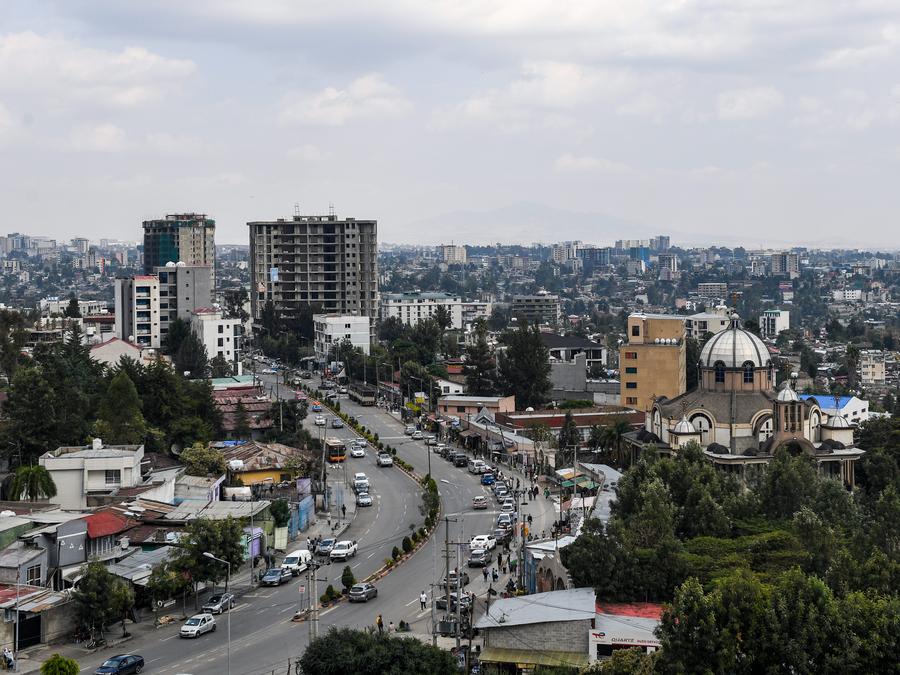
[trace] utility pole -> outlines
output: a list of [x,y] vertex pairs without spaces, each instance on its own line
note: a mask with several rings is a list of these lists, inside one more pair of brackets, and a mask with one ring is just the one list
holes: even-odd
[[456,649],[458,655],[460,646],[461,612],[461,592],[462,588],[460,562],[460,550],[461,544],[457,541],[456,566],[456,588],[456,599],[457,603],[456,608],[456,628],[455,632],[456,642]]
[[449,546],[450,542],[449,535],[449,525],[451,521],[456,523],[456,520],[445,516],[445,589],[446,607],[445,620],[449,622],[450,613],[451,609],[450,600],[451,595],[449,574],[450,570]]
[[311,619],[312,639],[318,638],[319,628],[318,598],[317,585],[318,580],[317,576],[319,565],[315,562],[312,567],[312,595],[310,600],[311,602]]

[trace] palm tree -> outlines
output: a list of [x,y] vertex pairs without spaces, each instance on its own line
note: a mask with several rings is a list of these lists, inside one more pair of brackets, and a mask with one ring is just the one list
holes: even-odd
[[13,479],[10,490],[10,499],[18,500],[25,496],[32,502],[44,497],[49,499],[57,495],[57,488],[50,474],[43,466],[38,465],[20,466]]
[[624,434],[628,432],[631,428],[627,421],[621,418],[617,418],[606,426],[607,439],[616,448],[616,461],[620,467],[624,465],[622,454],[622,438]]
[[588,444],[592,451],[596,453],[601,448],[604,443],[604,434],[603,427],[596,425],[591,425],[589,432]]

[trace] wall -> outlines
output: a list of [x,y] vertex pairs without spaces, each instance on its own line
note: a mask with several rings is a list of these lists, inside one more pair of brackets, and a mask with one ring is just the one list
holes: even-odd
[[[74,469],[72,470],[53,470],[50,472],[57,489],[57,495],[53,498],[53,502],[60,505],[64,509],[73,509],[84,508],[86,504],[83,485],[84,471],[80,469]],[[43,460],[39,460],[43,465]]]
[[505,648],[519,650],[533,648],[538,649],[542,644],[556,651],[564,651],[588,655],[589,633],[591,626],[591,619],[575,621],[538,623],[533,624],[487,629],[483,630],[485,647]]

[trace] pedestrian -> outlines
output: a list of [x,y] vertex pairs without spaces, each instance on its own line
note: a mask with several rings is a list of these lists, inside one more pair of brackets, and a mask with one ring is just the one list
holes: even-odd
[[492,568],[492,579],[494,582],[498,581],[499,577],[499,576],[498,572],[496,568]]
[[517,492],[520,487],[520,480],[517,476],[516,481],[516,491],[517,489]]
[[533,521],[533,517],[532,514],[528,514],[527,519],[529,526],[531,526]]
[[393,623],[394,622],[390,621],[388,627],[388,632],[389,634],[395,632],[395,628]]
[[487,567],[483,567],[482,570],[484,581],[486,584],[488,579],[489,573],[489,571]]
[[346,506],[347,505],[343,504],[341,506],[342,517],[346,518]]
[[383,634],[383,629],[384,629],[382,616],[383,615],[379,614],[376,617],[376,624],[379,634]]
[[502,552],[500,553],[498,553],[497,560],[497,565],[502,568]]
[[312,542],[310,537],[309,536],[306,538],[307,544],[307,549],[311,551],[312,549]]
[[425,591],[423,590],[420,594],[419,598],[420,602],[421,610],[425,610],[427,605],[427,595]]

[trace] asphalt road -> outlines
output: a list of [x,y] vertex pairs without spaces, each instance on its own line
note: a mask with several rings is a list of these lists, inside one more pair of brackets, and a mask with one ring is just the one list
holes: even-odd
[[[293,623],[289,619],[305,600],[298,591],[305,583],[305,574],[277,588],[260,588],[242,597],[232,613],[231,666],[232,674],[253,675],[285,672],[290,659],[302,654],[309,639],[310,623]],[[420,609],[419,594],[424,589],[431,600],[442,591],[437,585],[444,576],[444,525],[414,557],[377,582],[378,597],[367,603],[351,604],[342,602],[320,612],[320,635],[331,626],[365,627],[374,625],[376,614],[382,614],[385,626],[390,622],[408,621],[414,633],[431,633],[432,606]],[[376,571],[409,531],[409,525],[422,526],[420,489],[397,468],[376,468],[371,450],[365,459],[347,459],[347,472],[365,471],[372,485],[375,506],[361,509],[341,538],[358,540],[360,553],[350,563],[358,579]],[[187,642],[177,637],[178,626],[161,628],[153,637],[128,643],[127,650],[145,656],[146,673],[220,675],[227,672],[226,615],[218,618],[218,631]],[[455,566],[457,553],[463,568],[469,551],[465,545],[473,535],[492,532],[497,513],[494,500],[487,511],[471,511],[472,498],[477,495],[490,496],[489,490],[463,468],[454,467],[436,454],[432,456],[432,473],[439,485],[445,515],[450,516],[451,568]],[[341,409],[356,417],[423,474],[427,472],[428,448],[403,434],[403,425],[381,408],[361,408],[342,397]],[[554,518],[552,504],[540,498],[521,508],[534,516],[534,529],[548,529]],[[466,589],[477,594],[476,615],[483,611],[488,586],[478,569],[470,570],[471,583]],[[319,594],[329,582],[340,589],[341,563],[319,569]],[[347,429],[334,430],[329,427],[328,434],[350,439],[355,434]],[[340,481],[342,468],[332,470],[331,478]],[[285,398],[294,396],[284,387],[278,392]],[[311,413],[304,424],[312,425],[316,413]]]

